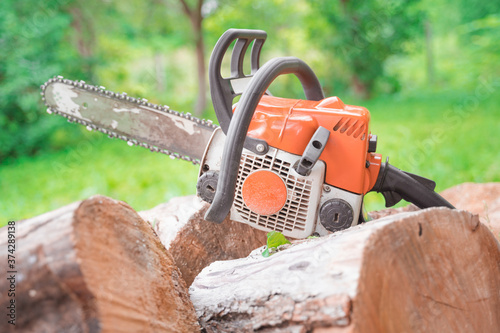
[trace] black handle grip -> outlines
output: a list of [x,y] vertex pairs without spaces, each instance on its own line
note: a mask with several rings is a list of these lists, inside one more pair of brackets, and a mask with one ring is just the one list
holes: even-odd
[[422,209],[432,207],[447,207],[452,209],[456,208],[434,191],[435,186],[435,182],[426,178],[403,171],[393,166],[387,162],[382,164],[380,172],[376,183],[371,191],[376,191],[383,194],[386,200],[386,207],[390,207],[394,205],[402,199],[412,203]]
[[205,216],[205,219],[213,222],[220,223],[225,219],[233,203],[237,178],[241,155],[243,147],[251,120],[257,106],[262,96],[274,79],[280,75],[285,74],[295,74],[300,81],[305,92],[307,99],[312,100],[322,100],[324,96],[319,82],[316,76],[312,70],[306,63],[299,59],[294,57],[285,57],[281,58],[275,58],[266,63],[263,67],[259,69],[249,83],[238,104],[228,129],[226,142],[224,147],[218,184],[214,199]]
[[[235,97],[242,93],[241,86],[255,74],[259,68],[260,53],[267,36],[266,32],[261,30],[235,29],[228,29],[220,38],[216,44],[211,55],[209,63],[209,78],[212,101],[219,124],[226,135],[232,116],[232,103]],[[221,73],[222,61],[229,47],[237,39],[232,52],[231,61],[231,77],[227,78],[223,78]],[[251,75],[245,75],[243,71],[243,64],[246,51],[248,47],[254,41],[251,52]]]

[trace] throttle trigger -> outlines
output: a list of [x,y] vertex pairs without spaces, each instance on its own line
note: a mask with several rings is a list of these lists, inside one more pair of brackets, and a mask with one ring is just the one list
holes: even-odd
[[385,199],[386,204],[384,205],[387,207],[391,207],[395,205],[400,201],[402,200],[402,196],[401,196],[397,193],[393,191],[384,191],[386,192],[381,192]]

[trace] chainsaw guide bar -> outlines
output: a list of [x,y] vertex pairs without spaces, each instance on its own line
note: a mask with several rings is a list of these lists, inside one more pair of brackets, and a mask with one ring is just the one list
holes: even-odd
[[172,110],[167,106],[150,103],[145,99],[130,98],[126,93],[115,93],[104,88],[87,84],[83,81],[74,81],[58,76],[50,79],[41,86],[41,95],[49,114],[56,114],[66,118],[71,122],[86,126],[89,131],[96,130],[105,134],[112,138],[116,138],[126,141],[131,146],[137,145],[148,149],[153,152],[163,153],[174,159],[180,159],[199,164],[212,133],[218,126],[212,123],[212,121],[199,119],[188,113],[183,113]]

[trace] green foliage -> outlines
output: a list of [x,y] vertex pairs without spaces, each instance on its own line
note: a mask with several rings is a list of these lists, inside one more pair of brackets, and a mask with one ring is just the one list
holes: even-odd
[[0,44],[2,51],[0,55],[0,138],[0,161],[7,156],[17,156],[31,154],[46,146],[51,140],[51,134],[60,123],[53,119],[47,117],[42,112],[39,86],[49,78],[57,74],[70,73],[85,80],[79,60],[68,41],[68,32],[70,28],[71,19],[64,9],[71,4],[71,0],[47,1],[23,1],[3,0],[0,9]]
[[[74,144],[71,138],[79,137],[80,129],[69,128],[61,120],[47,116],[40,95],[40,85],[50,78],[56,75],[100,85],[141,97],[146,97],[152,101],[166,103],[165,93],[175,98],[167,100],[190,108],[195,84],[190,66],[179,66],[179,59],[185,65],[185,59],[194,58],[187,50],[181,47],[186,44],[188,23],[171,4],[162,4],[152,1],[145,2],[89,1],[72,0],[22,1],[5,0],[0,7],[0,45],[2,50],[8,50],[0,55],[0,162],[6,158],[30,155],[49,148],[60,148],[61,141],[53,136],[55,132],[59,138],[62,130],[68,138],[66,145]],[[169,78],[163,69],[171,73]],[[164,65],[158,68],[158,62]],[[165,84],[158,84],[161,79]]]
[[[472,13],[493,3],[489,1],[474,1],[424,0],[419,4],[425,15],[425,19],[431,32],[430,46],[426,44],[424,38],[418,38],[404,44],[405,53],[391,56],[385,63],[385,69],[392,76],[397,78],[404,93],[412,92],[463,91],[470,93],[484,80],[489,80],[500,75],[500,52],[497,40],[500,33],[498,22],[500,11],[496,10],[485,11],[481,9],[482,15],[467,15],[468,10]],[[430,80],[425,68],[429,65],[425,55],[429,50],[434,66],[435,75],[434,80]]]
[[[361,1],[338,1],[316,0],[312,3],[317,10],[311,25],[311,36],[331,53],[342,58],[344,66],[347,66],[350,84],[362,97],[369,97],[373,90],[376,80],[384,79],[393,81],[392,85],[396,88],[396,81],[391,78],[387,78],[384,72],[384,63],[392,55],[402,51],[404,42],[421,34],[420,24],[422,16],[421,12],[415,5],[417,0],[403,1],[383,1],[377,0]],[[329,85],[334,85],[336,81],[332,81]],[[338,77],[331,75],[338,81]]]
[[493,76],[498,77],[500,74],[500,45],[498,41],[500,34],[500,11],[496,14],[487,16],[464,24],[458,27],[459,37],[468,46],[464,51],[467,63],[468,70],[471,76],[469,81],[473,81],[479,76]]
[[488,16],[500,13],[500,2],[496,1],[488,1],[466,0],[460,0],[457,2],[462,23],[466,23],[478,20],[481,20]]

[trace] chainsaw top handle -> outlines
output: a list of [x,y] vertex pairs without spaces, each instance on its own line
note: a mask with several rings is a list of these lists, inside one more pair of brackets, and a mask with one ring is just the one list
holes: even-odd
[[220,172],[217,187],[213,201],[205,216],[206,220],[218,223],[222,222],[228,214],[232,205],[234,198],[240,160],[248,129],[255,110],[261,98],[275,78],[283,74],[295,74],[300,81],[308,100],[319,100],[325,99],[319,82],[316,76],[312,70],[306,63],[299,59],[294,57],[280,57],[272,59],[268,62],[257,71],[251,79],[243,93],[229,124],[223,152]]
[[[260,55],[262,47],[267,37],[267,33],[262,30],[238,29],[228,29],[220,38],[216,44],[211,55],[209,63],[209,77],[211,97],[215,112],[220,126],[225,134],[227,135],[233,114],[232,110],[232,106],[234,98],[242,94],[245,90],[254,75],[258,72],[260,65]],[[319,95],[323,96],[322,90],[312,70],[310,74],[304,74],[304,80],[314,82],[314,84],[303,84],[307,100],[317,100]],[[266,153],[268,149],[268,144],[264,140],[247,137],[244,143],[244,147],[259,155]],[[234,41],[236,41],[232,50],[230,65],[230,77],[224,78],[221,72],[223,58],[229,48]],[[248,48],[252,43],[250,58],[251,73],[247,75],[244,72],[243,67],[245,55]],[[306,76],[312,77],[306,80]]]
[[[214,48],[209,61],[209,78],[212,101],[219,124],[226,135],[232,116],[232,106],[234,98],[241,94],[246,84],[257,71],[259,67],[261,49],[267,37],[267,32],[260,30],[236,29],[229,29],[220,37]],[[232,52],[230,66],[231,76],[227,78],[223,77],[221,71],[223,58],[230,46],[236,40]],[[246,52],[252,41],[253,45],[251,51],[251,72],[248,76],[244,74],[243,65]]]

